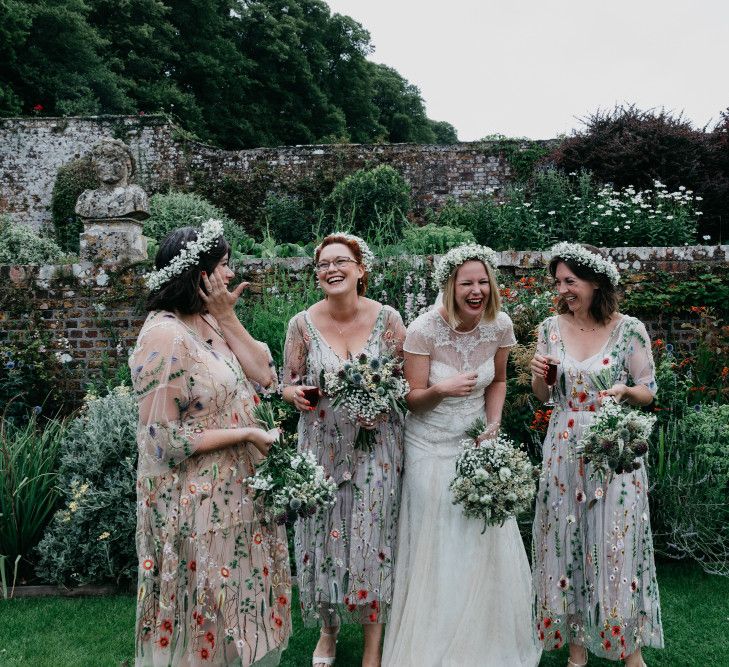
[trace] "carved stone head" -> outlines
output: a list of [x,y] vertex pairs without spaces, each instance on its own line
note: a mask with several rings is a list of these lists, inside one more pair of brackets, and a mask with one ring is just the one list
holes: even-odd
[[108,186],[126,186],[135,171],[135,163],[131,151],[122,141],[115,139],[103,139],[95,144],[90,153],[93,165],[101,182]]

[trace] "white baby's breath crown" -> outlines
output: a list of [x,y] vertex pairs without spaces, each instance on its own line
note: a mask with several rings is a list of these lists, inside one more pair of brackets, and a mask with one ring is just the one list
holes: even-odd
[[456,247],[450,250],[442,257],[437,266],[434,273],[434,279],[437,286],[442,288],[455,268],[470,260],[475,260],[480,261],[489,266],[495,274],[498,274],[498,256],[491,248],[475,244],[466,244]]
[[[327,237],[339,236],[351,241],[354,241],[359,247],[362,257],[362,265],[369,274],[372,270],[374,265],[375,257],[368,245],[361,237],[345,232],[340,232],[336,231],[327,235]],[[321,243],[315,248],[315,256],[321,249]]]
[[550,260],[557,258],[570,260],[587,267],[598,273],[605,275],[613,286],[617,286],[620,280],[620,276],[617,268],[611,260],[600,255],[590,251],[579,244],[565,242],[561,242],[552,247],[549,253]]
[[181,274],[189,268],[196,265],[199,261],[200,255],[212,249],[217,239],[223,236],[223,224],[221,220],[209,219],[202,226],[202,230],[198,232],[197,239],[186,243],[175,257],[165,266],[158,270],[152,271],[144,276],[148,289],[154,291],[159,289],[177,275]]

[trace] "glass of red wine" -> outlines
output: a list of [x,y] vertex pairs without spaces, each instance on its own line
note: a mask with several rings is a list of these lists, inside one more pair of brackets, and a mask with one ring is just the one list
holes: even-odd
[[546,406],[555,406],[553,390],[557,380],[557,363],[552,363],[550,359],[547,365],[547,372],[545,378],[545,383],[547,384],[549,391],[549,395],[548,400],[543,404]]
[[307,374],[304,379],[303,393],[305,398],[309,403],[312,408],[317,407],[321,393],[319,387],[314,383],[314,378],[311,374]]

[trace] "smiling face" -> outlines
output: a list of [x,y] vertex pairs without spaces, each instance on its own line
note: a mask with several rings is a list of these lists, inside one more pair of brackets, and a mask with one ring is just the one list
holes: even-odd
[[560,298],[566,305],[570,313],[575,314],[589,314],[589,309],[594,297],[595,292],[599,287],[597,283],[580,278],[563,262],[559,262],[556,267],[554,279],[555,281],[555,287]]
[[490,280],[484,264],[480,261],[470,260],[459,266],[455,276],[453,292],[456,314],[459,320],[465,323],[475,323],[480,320],[488,303],[491,292]]
[[[347,293],[351,291],[357,292],[357,281],[364,276],[364,268],[357,263],[351,250],[345,245],[341,243],[332,243],[322,248],[317,259],[317,278],[322,289],[327,296]],[[328,265],[325,269],[319,265]]]

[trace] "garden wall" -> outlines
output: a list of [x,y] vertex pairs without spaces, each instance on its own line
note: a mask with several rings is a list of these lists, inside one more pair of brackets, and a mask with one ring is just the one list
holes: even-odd
[[[144,319],[143,305],[144,289],[141,277],[147,266],[115,267],[76,264],[72,266],[0,266],[0,343],[38,328],[51,332],[54,337],[68,339],[67,348],[72,359],[67,365],[69,378],[65,381],[70,398],[79,399],[87,382],[125,362]],[[726,284],[729,265],[729,245],[670,248],[621,248],[608,250],[623,272],[625,288],[632,294],[655,288],[660,275],[664,286],[685,284],[689,280],[707,281],[711,275]],[[639,315],[647,324],[653,338],[659,337],[677,344],[690,344],[690,333],[680,326],[690,315],[689,309],[671,301],[670,294],[661,305],[660,293]],[[277,267],[295,277],[311,270],[311,261],[307,258],[269,260],[253,259],[241,266],[238,274],[252,282],[251,295],[243,298],[263,298],[261,284],[267,274]],[[543,278],[545,254],[541,252],[504,252],[499,255],[503,283],[509,283],[511,278],[532,275]]]
[[139,167],[138,182],[150,193],[172,186],[182,189],[201,182],[207,187],[232,179],[252,189],[285,190],[295,185],[333,182],[359,168],[387,164],[398,170],[412,187],[416,213],[428,206],[437,208],[448,196],[461,201],[469,196],[500,191],[510,178],[510,167],[498,143],[463,143],[447,146],[404,144],[302,146],[225,151],[187,139],[180,130],[160,116],[105,116],[78,118],[22,118],[0,119],[0,213],[8,213],[14,221],[39,229],[51,220],[49,209],[53,187],[59,167],[87,153],[93,144],[101,138],[112,137],[125,141],[132,149]]

